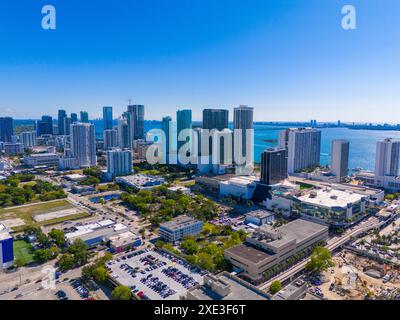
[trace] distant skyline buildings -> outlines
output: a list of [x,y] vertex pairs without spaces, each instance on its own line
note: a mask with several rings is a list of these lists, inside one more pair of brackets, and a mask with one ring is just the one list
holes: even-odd
[[185,141],[179,141],[178,136],[179,138],[179,135],[183,130],[192,129],[192,110],[190,109],[181,109],[183,110],[178,110],[176,114],[177,122],[177,146],[178,150],[186,143],[190,140],[189,136]]
[[118,131],[116,130],[104,130],[103,134],[104,148],[106,150],[108,150],[114,148],[118,146]]
[[113,127],[113,108],[110,106],[104,106],[103,109],[103,129],[106,130],[111,130]]
[[161,130],[163,131],[165,139],[163,143],[162,157],[164,162],[164,163],[168,164],[170,163],[170,159],[172,146],[172,139],[171,141],[172,135],[172,118],[169,116],[167,116],[162,118],[161,126]]
[[10,142],[12,141],[12,137],[14,133],[14,130],[13,125],[14,127],[13,119],[10,117],[1,117],[0,120],[0,141],[5,142]]
[[71,119],[71,123],[75,123],[78,122],[78,115],[75,113],[71,113],[70,117]]
[[64,109],[60,109],[58,112],[58,134],[61,135],[66,135],[66,130],[65,123],[67,116],[67,114],[65,110]]
[[132,114],[132,118],[133,132],[133,140],[145,139],[144,132],[145,110],[145,105],[128,105],[127,111]]
[[83,123],[89,123],[89,116],[88,112],[84,111],[81,111],[80,114],[80,121]]
[[42,135],[51,135],[54,133],[53,126],[53,118],[50,116],[43,115],[41,120],[37,121],[36,126],[37,133],[39,136]]

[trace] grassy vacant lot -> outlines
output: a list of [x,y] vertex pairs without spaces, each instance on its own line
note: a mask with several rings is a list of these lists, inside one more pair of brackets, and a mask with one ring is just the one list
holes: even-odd
[[22,262],[23,265],[27,265],[33,263],[35,260],[34,250],[30,244],[23,240],[19,240],[14,242],[14,252],[15,260],[21,262]]
[[25,222],[24,226],[18,226],[11,228],[15,231],[21,231],[25,226],[29,225],[51,225],[55,224],[60,223],[66,220],[74,220],[82,218],[88,216],[88,213],[84,212],[73,215],[66,216],[45,221],[38,223],[32,218],[36,215],[49,213],[74,208],[74,206],[65,200],[56,200],[58,201],[46,202],[29,205],[10,208],[0,209],[0,221],[3,220],[21,219]]
[[22,182],[17,186],[20,188],[24,187],[25,186],[30,186],[32,187],[36,185],[38,183],[35,181],[31,181],[29,182]]

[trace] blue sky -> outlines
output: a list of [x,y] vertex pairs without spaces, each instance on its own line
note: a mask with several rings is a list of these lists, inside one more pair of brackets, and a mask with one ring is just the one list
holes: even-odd
[[[43,114],[56,115],[58,108],[63,107],[69,112],[88,111],[92,117],[100,117],[102,105],[113,105],[116,114],[122,113],[129,99],[146,106],[146,118],[159,120],[164,115],[174,116],[177,108],[192,108],[195,120],[201,120],[201,110],[206,107],[223,107],[231,109],[241,103],[255,107],[255,120],[264,121],[296,120],[389,122],[400,123],[400,24],[399,20],[400,4],[399,0],[233,0],[61,0],[1,0],[0,5],[0,115],[10,115],[19,118],[39,117]],[[57,10],[57,31],[46,31],[41,28],[41,7],[46,4],[53,4]],[[357,10],[357,30],[342,30],[341,25],[341,7],[346,4],[353,4]]]

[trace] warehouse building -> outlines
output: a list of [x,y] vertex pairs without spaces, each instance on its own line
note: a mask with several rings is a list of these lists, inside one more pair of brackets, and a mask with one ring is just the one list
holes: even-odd
[[86,225],[80,226],[75,227],[75,230],[65,235],[68,242],[71,244],[77,239],[81,239],[90,247],[94,247],[101,244],[108,237],[112,235],[116,234],[116,229],[115,231],[116,226],[115,222],[111,220],[104,220],[99,222],[91,223]]

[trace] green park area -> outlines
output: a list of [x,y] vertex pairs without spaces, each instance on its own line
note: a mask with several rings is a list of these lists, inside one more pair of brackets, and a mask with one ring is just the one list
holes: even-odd
[[21,231],[27,226],[46,226],[56,224],[68,220],[76,220],[82,218],[87,217],[88,213],[81,211],[66,200],[55,200],[57,201],[46,202],[7,208],[0,209],[0,222],[2,222],[9,226],[13,231]]
[[15,261],[17,265],[28,265],[34,262],[35,262],[35,256],[34,251],[32,247],[29,243],[24,240],[16,240],[18,241],[14,241],[14,255]]

